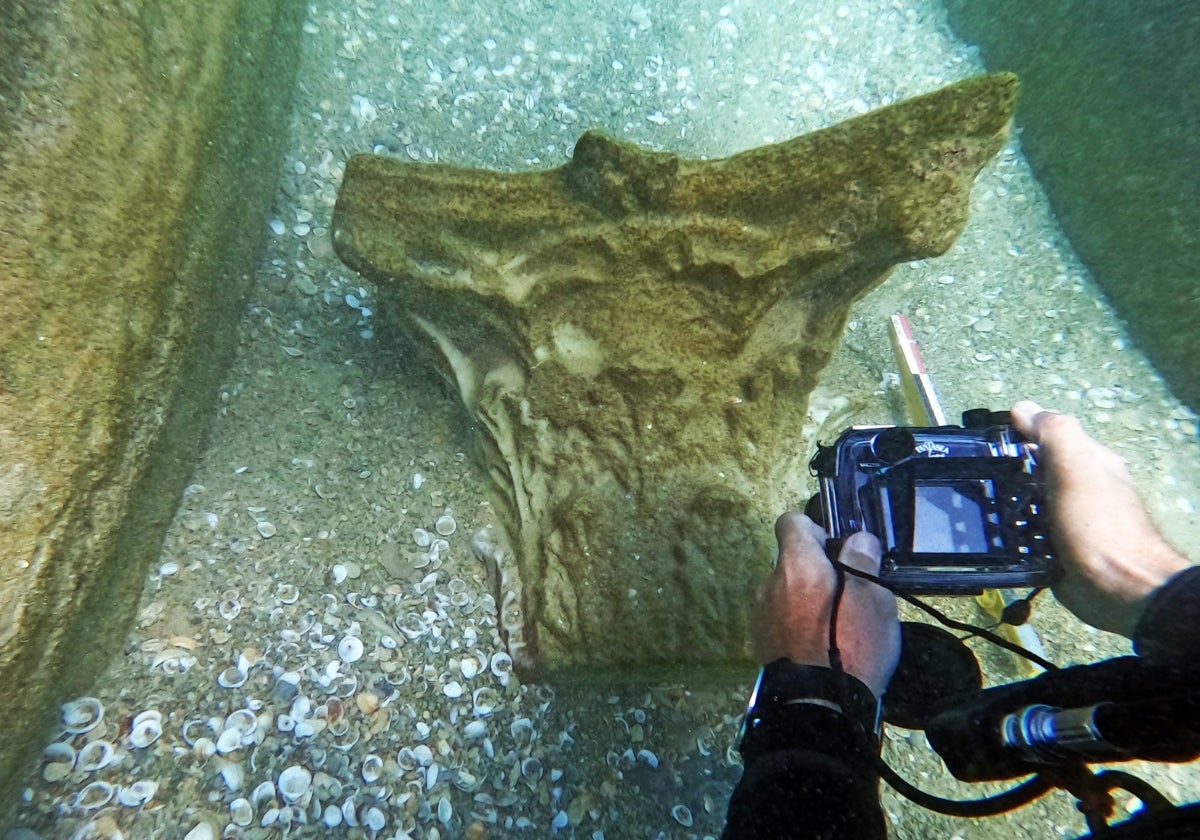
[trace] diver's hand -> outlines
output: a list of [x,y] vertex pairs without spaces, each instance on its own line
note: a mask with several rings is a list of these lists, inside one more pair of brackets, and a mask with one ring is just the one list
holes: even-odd
[[1173,575],[1189,566],[1189,562],[1169,547],[1152,522],[1136,492],[1123,459],[1088,435],[1074,417],[1046,410],[1027,400],[1013,406],[1012,415],[1016,428],[1038,447],[1047,472],[1048,505],[1055,547],[1064,568],[1063,578],[1053,589],[1057,599],[1083,621],[1095,627],[1131,638],[1151,593]]
[[[756,628],[756,653],[764,665],[784,656],[796,664],[829,667],[828,649],[830,616],[836,576],[823,550],[828,534],[805,515],[791,511],[778,518],[775,528],[779,547],[779,561],[772,575],[759,590],[759,613]],[[837,642],[845,671],[865,683],[879,698],[883,694],[896,667],[900,651],[900,634],[895,597],[888,589],[848,574],[839,611]],[[881,554],[878,540],[868,533],[856,533],[847,539],[839,557],[843,564],[878,575]]]

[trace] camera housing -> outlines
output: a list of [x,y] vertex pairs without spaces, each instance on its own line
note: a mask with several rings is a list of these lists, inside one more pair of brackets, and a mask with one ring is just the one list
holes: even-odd
[[1013,427],[1009,413],[975,409],[963,413],[963,426],[917,427],[881,426],[851,427],[831,446],[820,445],[809,466],[820,482],[821,519],[830,537],[825,550],[835,558],[847,536],[865,529],[882,542],[881,581],[897,592],[958,595],[977,594],[988,588],[1042,587],[1055,582],[1057,570],[1044,503],[1044,482],[1034,449]]

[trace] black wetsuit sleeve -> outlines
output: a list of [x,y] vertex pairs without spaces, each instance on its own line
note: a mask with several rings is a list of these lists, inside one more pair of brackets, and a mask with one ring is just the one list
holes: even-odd
[[1150,596],[1150,600],[1134,632],[1134,649],[1139,655],[1153,657],[1185,657],[1200,654],[1200,598],[1200,566],[1194,566],[1176,574]]
[[808,703],[791,707],[786,720],[776,722],[779,730],[771,735],[779,747],[750,758],[730,801],[723,840],[798,838],[829,840],[873,840],[886,837],[886,826],[878,797],[879,781],[873,746],[848,718],[834,710]]

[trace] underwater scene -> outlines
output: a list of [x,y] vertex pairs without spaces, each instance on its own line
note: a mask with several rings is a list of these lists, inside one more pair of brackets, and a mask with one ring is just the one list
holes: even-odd
[[[808,458],[852,424],[909,424],[890,332],[892,314],[905,314],[950,422],[971,407],[1005,410],[1024,398],[1078,417],[1088,431],[1123,457],[1154,520],[1172,546],[1200,545],[1198,420],[1149,365],[1064,235],[1022,149],[1020,132],[984,125],[964,189],[947,189],[967,210],[965,229],[908,231],[864,257],[828,251],[845,230],[783,262],[811,260],[841,291],[805,290],[792,339],[764,339],[739,357],[738,391],[712,371],[721,352],[654,326],[674,313],[714,335],[779,326],[751,297],[783,297],[770,270],[730,268],[740,293],[632,289],[626,301],[585,294],[535,301],[512,277],[544,267],[621,276],[655,271],[611,243],[695,235],[680,263],[746,243],[752,234],[652,221],[608,228],[593,264],[557,204],[571,191],[556,180],[422,180],[418,164],[529,174],[567,166],[584,132],[602,132],[586,152],[609,161],[614,203],[648,215],[661,173],[726,173],[708,163],[831,127],[992,72],[932,0],[556,3],[531,0],[322,0],[308,4],[284,165],[263,255],[237,332],[240,351],[219,392],[213,427],[158,557],[147,571],[135,621],[118,655],[88,693],[68,702],[21,794],[9,838],[717,838],[742,767],[737,738],[755,674],[748,635],[758,586],[772,570],[773,518],[817,492]],[[953,818],[917,806],[883,784],[880,795],[891,838],[1077,837],[1088,830],[1072,796],[1058,789],[1022,809],[986,818]],[[1129,640],[1084,625],[1046,593],[1037,599],[1027,634],[1059,666],[1129,654]],[[882,757],[916,787],[953,800],[997,794],[1015,782],[958,783],[919,730],[884,726]],[[1122,763],[1177,803],[1200,797],[1196,766]],[[971,637],[988,686],[1033,675],[1014,655]],[[485,191],[492,210],[442,238],[423,200],[460,209]],[[390,163],[351,185],[353,155],[379,155],[410,165],[399,199],[383,193]],[[591,377],[620,357],[626,390],[575,392],[555,371]],[[775,209],[719,191],[703,182],[696,194],[756,223]],[[975,626],[996,623],[972,598],[932,598],[941,611]],[[462,307],[452,290],[495,277],[494,310]],[[389,218],[407,221],[430,239],[380,243]],[[639,569],[661,556],[680,592],[655,595],[656,575]],[[426,272],[428,292],[392,281],[404,258]],[[668,391],[696,418],[698,432],[656,406]],[[785,177],[797,160],[773,153],[747,159]],[[657,484],[638,505],[622,508],[624,487]],[[771,390],[792,373],[808,389],[790,396]],[[611,491],[587,468],[593,462],[614,473]],[[544,231],[541,212],[566,231],[557,240]],[[376,213],[370,228],[354,228],[351,213]],[[712,482],[685,499],[676,485]],[[540,412],[556,422],[515,428]],[[722,560],[707,560],[703,545],[721,545]],[[1118,815],[1140,806],[1121,792]],[[901,619],[930,620],[906,604]]]

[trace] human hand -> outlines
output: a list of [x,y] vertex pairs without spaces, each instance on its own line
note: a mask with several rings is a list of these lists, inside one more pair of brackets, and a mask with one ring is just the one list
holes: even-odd
[[1191,564],[1171,548],[1156,529],[1135,490],[1123,459],[1087,434],[1076,418],[1046,410],[1028,400],[1015,404],[1011,412],[1016,429],[1039,447],[1039,457],[1047,471],[1047,498],[1053,541],[1064,571],[1061,581],[1052,588],[1057,599],[1081,620],[1097,628],[1131,637],[1151,593],[1175,574]]
[[[789,512],[777,519],[775,527],[780,556],[774,572],[759,590],[756,629],[756,653],[764,665],[784,656],[796,664],[830,667],[828,647],[832,600],[836,582],[836,574],[823,549],[828,534],[804,514]],[[847,574],[839,612],[836,636],[844,670],[866,684],[878,698],[882,696],[899,660],[900,632],[894,595],[888,590],[869,581]],[[844,564],[875,575],[879,572],[881,551],[878,539],[867,533],[856,533],[847,539],[838,559]]]

